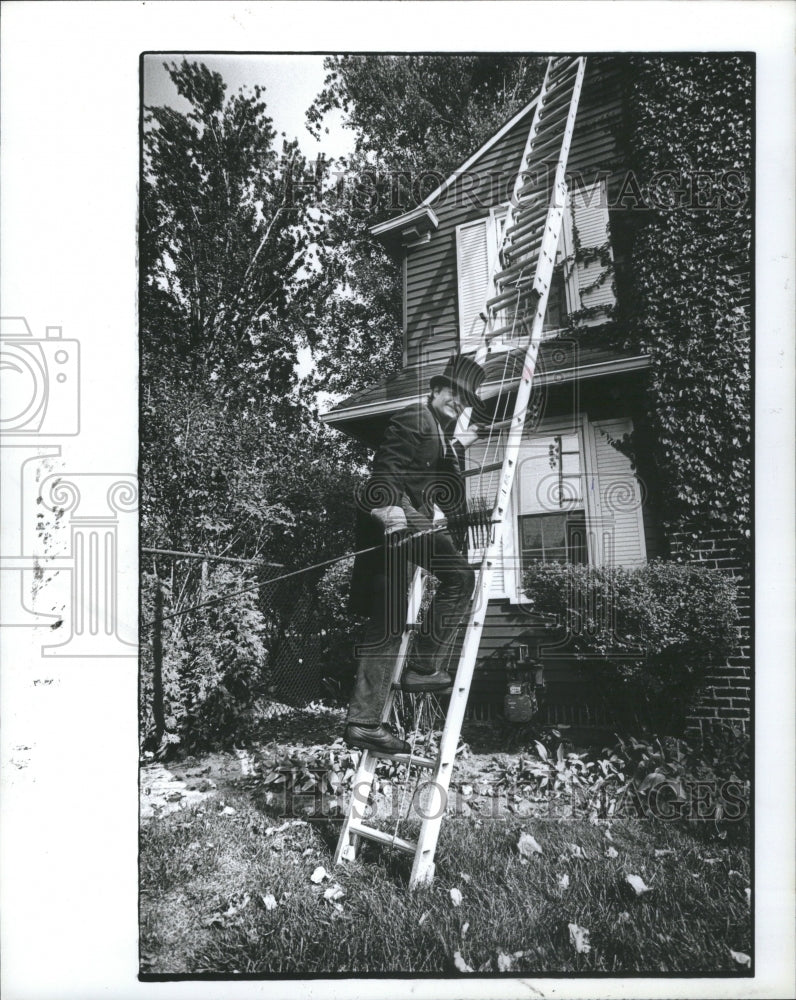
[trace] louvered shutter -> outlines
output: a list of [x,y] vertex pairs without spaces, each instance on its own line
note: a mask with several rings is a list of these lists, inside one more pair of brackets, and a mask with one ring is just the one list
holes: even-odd
[[603,537],[602,552],[603,564],[630,568],[643,565],[646,561],[641,489],[631,467],[630,459],[611,444],[611,439],[620,440],[632,431],[632,421],[623,420],[593,422],[593,434],[596,463],[596,477],[591,478],[592,488],[595,480],[598,487],[600,531]]
[[461,352],[473,351],[477,349],[484,325],[478,316],[484,309],[489,273],[488,219],[482,219],[456,227],[459,318],[459,338]]
[[575,252],[575,238],[576,232],[581,252],[607,247],[606,252],[612,263],[613,257],[610,241],[607,190],[604,182],[599,182],[589,187],[578,187],[570,195],[568,209],[564,214],[564,234],[569,260],[566,267],[570,312],[582,309],[598,308],[600,312],[579,321],[586,325],[594,325],[606,321],[606,308],[615,304],[612,272],[597,284],[608,268],[598,259],[586,262],[580,261],[575,262],[571,259]]
[[[493,573],[490,598],[500,598],[508,596],[505,587],[512,581],[511,566],[506,564],[511,558],[514,550],[512,534],[514,522],[511,512],[507,511],[497,560]],[[467,496],[470,504],[484,499],[488,507],[492,507],[497,496],[500,474],[500,469],[467,477]],[[486,441],[475,441],[467,451],[467,469],[480,468],[485,460]],[[483,556],[484,548],[475,549],[470,543],[468,558],[472,564],[479,565]],[[488,464],[502,459],[502,449],[496,454],[495,443],[489,447]]]

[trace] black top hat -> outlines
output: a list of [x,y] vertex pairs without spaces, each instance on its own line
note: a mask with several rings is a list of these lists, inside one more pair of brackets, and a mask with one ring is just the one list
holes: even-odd
[[473,407],[480,401],[476,393],[484,380],[486,373],[483,367],[466,355],[454,355],[450,359],[442,373],[431,378],[429,384],[432,389],[444,386],[457,390],[467,407]]

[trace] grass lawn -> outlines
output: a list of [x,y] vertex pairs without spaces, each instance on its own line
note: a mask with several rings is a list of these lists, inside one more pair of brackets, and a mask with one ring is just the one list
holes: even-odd
[[[224,789],[224,795],[152,820],[141,828],[141,972],[191,975],[198,973],[311,976],[340,974],[405,973],[424,976],[503,972],[507,975],[677,973],[750,974],[742,958],[752,950],[749,849],[735,837],[721,841],[671,822],[625,818],[597,824],[577,818],[451,816],[443,821],[434,884],[410,894],[407,887],[411,859],[366,843],[357,862],[335,868],[331,865],[339,824],[332,820],[286,822],[258,791],[254,776]],[[522,856],[517,846],[521,831],[533,835],[543,852]],[[626,876],[639,876],[650,890],[637,893]],[[316,884],[310,878],[321,865],[329,874]]]

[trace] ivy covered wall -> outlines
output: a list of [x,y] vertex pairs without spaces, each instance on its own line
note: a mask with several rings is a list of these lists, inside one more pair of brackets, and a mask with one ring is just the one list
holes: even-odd
[[[680,56],[622,56],[623,110],[608,121],[627,169],[610,168],[609,191],[611,262],[607,245],[584,251],[575,239],[575,260],[599,259],[603,266],[598,281],[613,280],[618,302],[605,326],[580,328],[580,341],[649,354],[651,364],[641,393],[629,401],[635,428],[630,438],[613,444],[629,454],[664,534],[663,554],[679,562],[695,562],[736,578],[741,617],[735,633],[735,648],[725,663],[711,666],[705,687],[692,712],[692,721],[701,727],[709,719],[744,725],[750,716],[751,671],[752,391],[752,265],[754,56],[713,54]],[[589,311],[572,317],[571,336]]]
[[632,281],[623,324],[629,343],[650,353],[649,412],[656,470],[662,485],[662,513],[666,527],[683,541],[717,528],[729,529],[738,540],[751,537],[751,343],[752,139],[753,65],[750,56],[691,56],[679,58],[633,58],[628,108],[628,137],[638,184],[625,186],[623,206],[639,212],[630,255]]

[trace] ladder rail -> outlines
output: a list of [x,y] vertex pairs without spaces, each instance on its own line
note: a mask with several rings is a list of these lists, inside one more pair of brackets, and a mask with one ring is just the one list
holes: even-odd
[[[495,502],[489,539],[481,558],[450,700],[435,761],[403,755],[389,758],[432,770],[430,801],[421,818],[420,834],[416,843],[392,835],[365,824],[365,815],[379,757],[388,756],[363,750],[354,783],[349,810],[341,830],[334,861],[354,860],[362,837],[413,855],[410,889],[433,878],[435,852],[457,750],[501,544],[542,335],[547,302],[567,195],[565,171],[586,64],[585,57],[549,58],[548,64],[505,216],[502,245],[490,254],[482,332],[474,360],[481,365],[492,351],[491,343],[498,331],[491,329],[493,319],[499,319],[500,306],[513,295],[524,297],[532,293],[533,318],[511,419],[500,421],[507,433],[502,462],[491,465],[490,470],[500,468],[499,486]],[[513,274],[533,273],[533,282],[511,289],[510,275],[501,273],[504,250],[512,245],[508,234],[516,217],[515,236],[529,231],[522,221],[540,194],[529,168],[537,150],[561,142],[552,191],[547,198],[548,205],[540,235],[524,244],[517,254],[526,260],[510,264]],[[404,631],[393,669],[391,687],[382,714],[382,723],[389,720],[413,632],[421,607],[426,575],[418,566],[413,576]],[[468,430],[472,411],[468,408],[461,412],[456,433]],[[569,110],[565,120],[559,116],[569,91]],[[497,281],[507,282],[499,292]],[[563,134],[557,135],[564,121]]]

